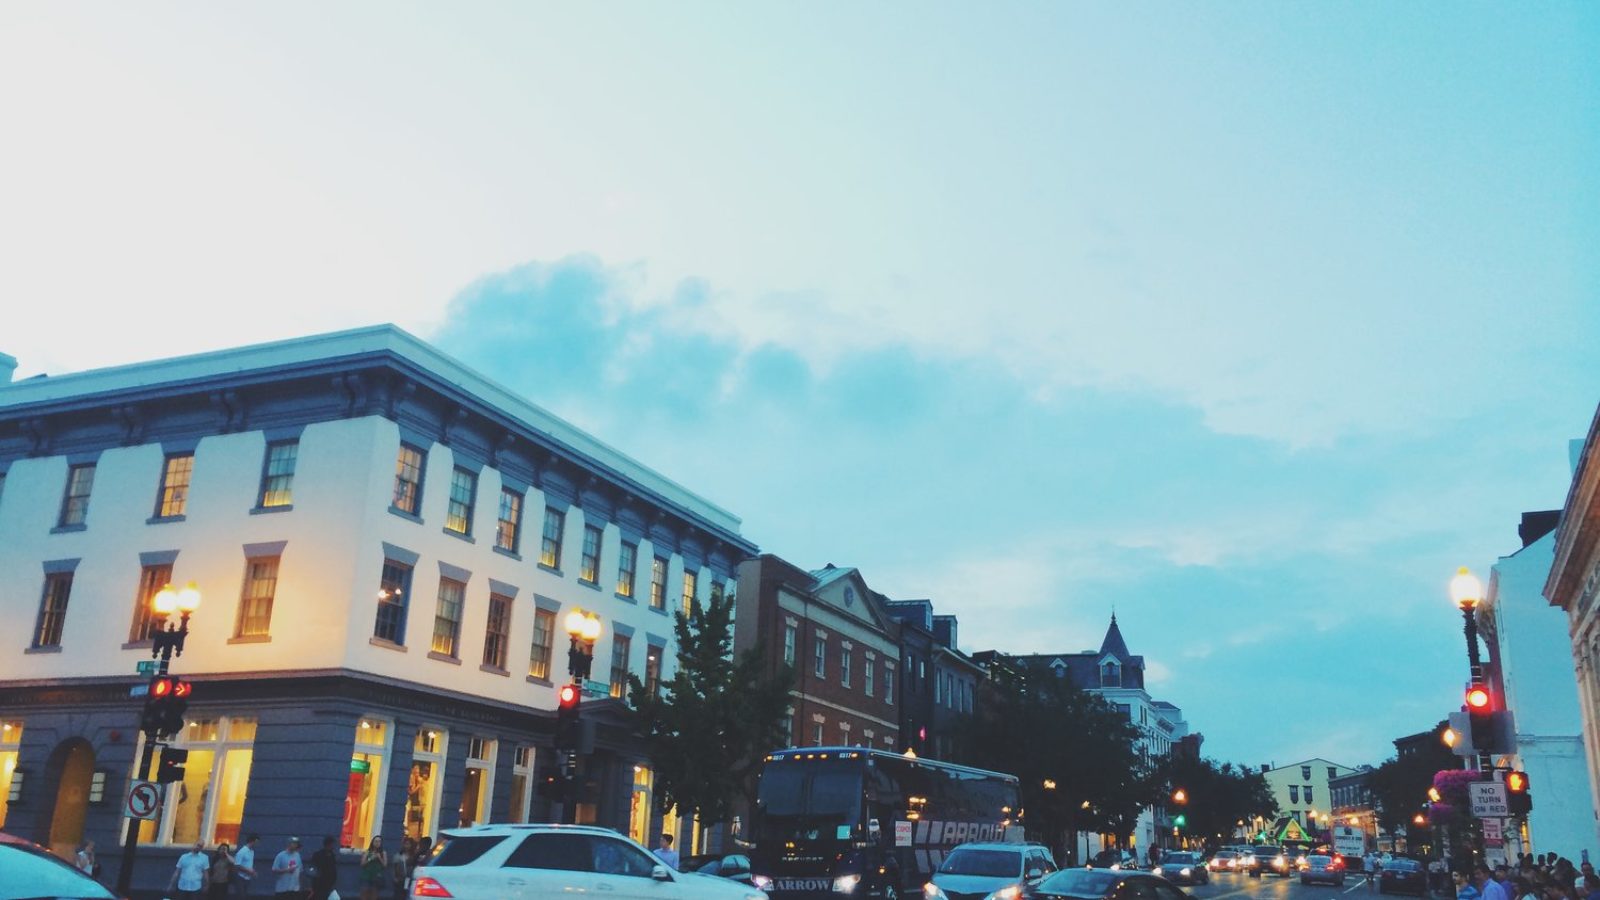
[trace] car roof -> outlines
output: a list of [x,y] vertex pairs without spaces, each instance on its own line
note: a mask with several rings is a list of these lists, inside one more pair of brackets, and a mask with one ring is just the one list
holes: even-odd
[[1030,849],[1042,849],[1043,845],[1039,843],[1003,842],[974,842],[960,844],[955,849],[1015,850]]
[[486,824],[459,828],[445,829],[440,832],[442,836],[455,837],[481,835],[505,835],[538,831],[547,832],[565,832],[595,834],[617,837],[622,835],[614,829],[595,826],[540,823],[527,824]]

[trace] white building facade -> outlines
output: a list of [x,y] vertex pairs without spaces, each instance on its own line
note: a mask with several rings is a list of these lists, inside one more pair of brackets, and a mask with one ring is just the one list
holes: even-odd
[[[673,671],[672,612],[730,588],[734,568],[756,548],[740,536],[737,518],[389,325],[144,364],[0,384],[0,609],[16,627],[0,653],[0,828],[63,849],[92,838],[112,871],[124,826],[122,806],[140,744],[137,662],[151,658],[148,598],[165,583],[195,583],[204,597],[173,670],[195,685],[180,745],[190,750],[183,782],[169,786],[161,818],[142,826],[145,841],[172,850],[141,855],[135,885],[165,883],[178,847],[263,835],[263,852],[277,852],[285,835],[336,835],[343,847],[362,847],[376,834],[392,845],[466,822],[540,820],[553,813],[534,788],[539,771],[550,763],[555,686],[568,680],[563,616],[577,608],[601,620],[591,676],[620,697],[629,673],[654,683]],[[620,717],[622,699],[586,700],[585,715],[599,723],[578,817],[646,837],[654,829],[649,761],[638,756]]]

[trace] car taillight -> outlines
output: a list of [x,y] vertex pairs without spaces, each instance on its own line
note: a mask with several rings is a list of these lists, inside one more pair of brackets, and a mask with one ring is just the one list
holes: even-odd
[[411,897],[453,898],[453,895],[445,887],[432,877],[422,876],[415,879],[413,883]]

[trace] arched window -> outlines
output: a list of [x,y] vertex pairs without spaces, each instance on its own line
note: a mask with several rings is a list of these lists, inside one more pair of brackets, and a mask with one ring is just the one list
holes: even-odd
[[1114,661],[1108,660],[1101,667],[1101,687],[1121,687],[1120,666]]

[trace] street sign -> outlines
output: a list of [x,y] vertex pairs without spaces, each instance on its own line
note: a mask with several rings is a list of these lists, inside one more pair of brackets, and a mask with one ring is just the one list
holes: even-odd
[[609,683],[586,679],[582,683],[581,687],[584,695],[591,698],[595,698],[609,696],[610,692],[610,687]]
[[158,816],[161,803],[161,789],[159,785],[146,781],[136,781],[131,785],[126,802],[126,812],[130,817],[138,819],[154,819]]
[[1481,818],[1502,818],[1510,815],[1508,800],[1504,782],[1492,781],[1490,782],[1473,782],[1468,784],[1472,815]]
[[139,661],[136,666],[136,672],[141,675],[150,676],[157,674],[159,667],[159,661],[153,659]]
[[149,694],[149,684],[138,684],[129,688],[129,698],[143,697]]
[[1482,835],[1486,842],[1491,841],[1501,841],[1503,837],[1502,820],[1498,818],[1485,818],[1481,821]]

